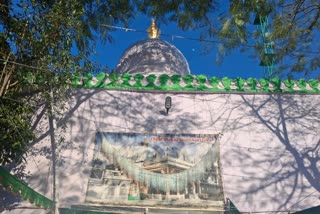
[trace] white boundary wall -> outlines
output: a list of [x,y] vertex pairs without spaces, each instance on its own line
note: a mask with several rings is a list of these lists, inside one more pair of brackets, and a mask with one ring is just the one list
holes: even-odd
[[[69,111],[64,118],[67,125],[65,136],[67,141],[59,146],[59,152],[57,167],[57,194],[60,206],[67,207],[73,204],[84,204],[93,153],[96,132],[159,133],[198,134],[209,134],[224,133],[221,142],[221,163],[225,197],[229,197],[242,212],[269,211],[297,211],[320,204],[320,95],[294,94],[215,94],[153,92],[133,92],[97,89],[80,89],[75,91],[68,103]],[[37,125],[41,141],[36,143],[27,159],[26,172],[30,175],[27,180],[31,187],[51,198],[52,194],[51,164],[50,155],[51,151],[47,120],[44,116]],[[172,96],[172,107],[167,117],[164,113],[164,102],[166,96]],[[19,209],[18,213],[31,213],[31,210],[23,212]]]

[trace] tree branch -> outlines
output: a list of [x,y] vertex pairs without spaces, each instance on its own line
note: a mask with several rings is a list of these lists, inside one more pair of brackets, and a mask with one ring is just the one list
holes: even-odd
[[[2,83],[2,85],[0,89],[0,98],[3,95],[7,84],[10,76],[11,74],[6,73],[8,63],[11,56],[12,52],[10,52],[7,57],[4,63],[3,62],[4,66],[5,67],[3,67],[0,79],[0,83]],[[4,76],[4,80],[3,78]]]
[[320,7],[318,7],[318,11],[316,15],[311,23],[308,28],[308,29],[311,33],[312,29],[317,22],[320,16]]

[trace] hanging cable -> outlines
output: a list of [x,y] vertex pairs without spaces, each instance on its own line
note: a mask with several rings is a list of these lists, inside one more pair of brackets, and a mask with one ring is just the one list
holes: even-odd
[[[202,42],[214,43],[221,44],[225,44],[232,45],[236,44],[234,42],[224,41],[215,40],[201,39],[189,37],[182,36],[178,35],[166,34],[161,33],[162,36],[168,37],[172,39],[175,38],[188,40]],[[132,32],[147,33],[145,30],[142,30],[131,28],[117,26],[105,24],[100,24],[100,26],[105,27],[111,28],[119,30],[123,30],[127,32],[130,31]],[[292,51],[295,53],[315,54],[319,54],[320,52],[320,51]],[[19,10],[24,11],[23,9],[11,6],[3,5],[5,4],[0,4],[1,7],[5,7]],[[253,48],[257,47],[255,46],[257,45],[244,44],[239,44],[239,46]],[[286,48],[278,48],[280,49],[275,49],[275,51],[282,51],[288,49]]]
[[317,190],[315,190],[315,191],[309,194],[300,200],[289,207],[289,209],[290,209],[304,200],[311,196],[315,193],[319,191]]
[[[168,34],[161,33],[161,36],[164,36],[172,39],[173,41],[173,38],[195,41],[200,42],[204,42],[220,44],[234,45],[235,43],[233,42],[217,40],[200,39],[196,38],[182,36],[178,35]],[[121,27],[112,25],[102,24],[101,25],[101,26],[115,29],[120,30],[128,31],[132,32],[147,33],[145,30],[141,30],[132,28]],[[298,53],[317,54],[319,54],[320,52],[320,51],[295,51],[293,52]],[[243,44],[239,44],[239,46],[251,48],[255,48],[256,46],[257,45]],[[281,48],[277,49],[276,47],[275,51],[282,51],[287,49],[285,48]]]
[[[221,43],[230,45],[234,45],[234,43],[226,41],[211,40],[188,37],[177,35],[167,34],[161,33],[161,37],[162,36],[168,37],[172,39],[173,38],[183,39],[188,40],[201,42],[216,43]],[[144,30],[141,30],[130,28],[121,27],[110,25],[105,24],[101,24],[101,26],[116,29],[123,30],[127,31],[143,33],[148,33]],[[241,46],[248,47],[252,48],[256,46],[252,45],[241,44]]]

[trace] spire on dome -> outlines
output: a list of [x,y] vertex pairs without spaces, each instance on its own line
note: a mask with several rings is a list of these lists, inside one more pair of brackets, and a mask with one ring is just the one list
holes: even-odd
[[152,17],[152,21],[151,24],[147,30],[149,38],[152,39],[154,39],[159,38],[161,30],[160,32],[159,28],[156,26],[155,21]]

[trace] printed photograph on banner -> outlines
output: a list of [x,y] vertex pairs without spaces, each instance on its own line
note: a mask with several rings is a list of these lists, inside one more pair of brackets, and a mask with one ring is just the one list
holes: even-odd
[[94,157],[91,164],[92,167],[86,195],[86,202],[112,204],[146,205],[195,206],[219,206],[223,205],[223,190],[221,178],[219,159],[219,144],[220,134],[203,134],[199,135],[193,134],[161,134],[157,135],[151,134],[127,133],[105,133],[97,133],[95,145]]

